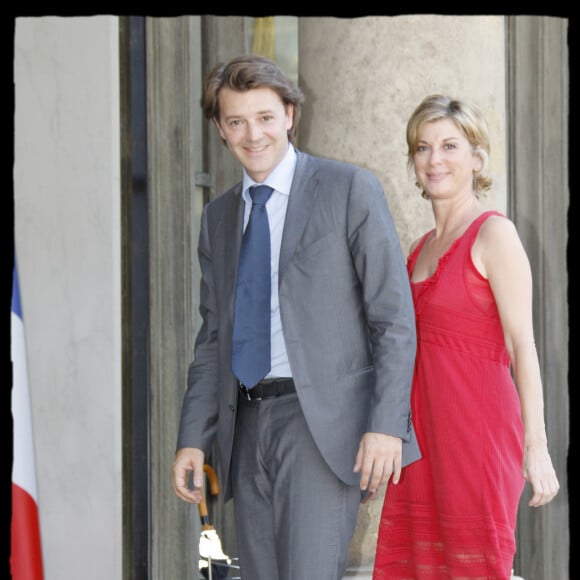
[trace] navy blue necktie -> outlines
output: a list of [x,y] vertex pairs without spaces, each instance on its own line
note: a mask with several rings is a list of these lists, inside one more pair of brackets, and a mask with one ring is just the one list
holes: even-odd
[[250,188],[250,194],[253,202],[249,220],[243,237],[238,267],[234,312],[232,352],[232,370],[242,385],[251,389],[269,372],[271,364],[271,272],[270,233],[267,213],[265,205],[273,190],[270,186],[261,185]]

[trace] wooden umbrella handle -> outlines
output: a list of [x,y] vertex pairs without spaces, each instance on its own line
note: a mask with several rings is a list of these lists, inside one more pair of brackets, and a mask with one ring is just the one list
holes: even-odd
[[[219,482],[215,471],[207,462],[203,467],[205,473],[209,481],[209,490],[212,495],[218,495],[220,491]],[[202,526],[202,530],[211,530],[215,529],[210,521],[207,504],[204,497],[198,505],[198,509]]]
[[206,501],[203,499],[198,505],[198,509],[202,526],[202,530],[210,530],[214,529],[210,522]]
[[218,495],[220,492],[219,480],[218,479],[215,471],[210,465],[206,463],[203,467],[204,471],[208,478],[209,482],[210,493],[213,495]]

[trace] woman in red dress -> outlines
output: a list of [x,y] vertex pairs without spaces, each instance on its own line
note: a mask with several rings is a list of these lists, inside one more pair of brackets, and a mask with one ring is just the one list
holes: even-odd
[[405,468],[398,484],[389,486],[380,521],[373,580],[509,579],[515,552],[515,530],[518,505],[527,479],[533,491],[528,506],[539,507],[554,499],[560,486],[548,451],[540,370],[533,334],[531,267],[513,222],[497,211],[486,211],[478,197],[492,186],[486,172],[489,150],[488,129],[479,109],[472,104],[433,94],[417,107],[407,124],[408,161],[424,198],[431,202],[436,226],[412,243],[407,264],[415,304],[418,345],[412,394],[413,419],[423,458]]

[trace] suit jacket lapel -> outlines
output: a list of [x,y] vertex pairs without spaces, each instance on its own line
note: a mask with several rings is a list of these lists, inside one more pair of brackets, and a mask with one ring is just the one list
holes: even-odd
[[229,305],[231,318],[233,319],[233,311],[235,291],[235,284],[237,272],[237,266],[241,245],[243,230],[244,202],[241,193],[242,188],[241,183],[234,187],[230,197],[231,201],[228,205],[227,211],[224,211],[222,225],[223,229],[216,229],[217,234],[224,242],[224,253],[226,278],[229,287],[224,290],[230,295]]
[[311,157],[299,151],[298,155],[295,173],[290,193],[280,253],[279,270],[279,281],[282,277],[288,263],[294,254],[303,231],[312,213],[312,209],[317,193],[317,180],[315,176],[317,169],[317,162]]

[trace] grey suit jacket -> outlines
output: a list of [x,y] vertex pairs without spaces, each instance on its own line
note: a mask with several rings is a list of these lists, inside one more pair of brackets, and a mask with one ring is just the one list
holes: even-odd
[[[394,435],[403,438],[403,466],[421,457],[411,422],[410,395],[416,347],[415,318],[407,271],[399,240],[380,181],[369,171],[350,164],[319,158],[300,152],[289,199],[279,262],[279,302],[285,342],[298,396],[314,439],[330,467],[345,483],[358,486],[360,475],[352,471],[361,436],[368,431]],[[219,464],[226,500],[232,495],[229,475],[237,405],[237,382],[230,368],[233,307],[236,272],[242,234],[244,206],[239,183],[204,207],[198,250],[201,272],[200,312],[203,322],[197,337],[182,408],[177,447],[197,447],[209,453],[216,436]]]

